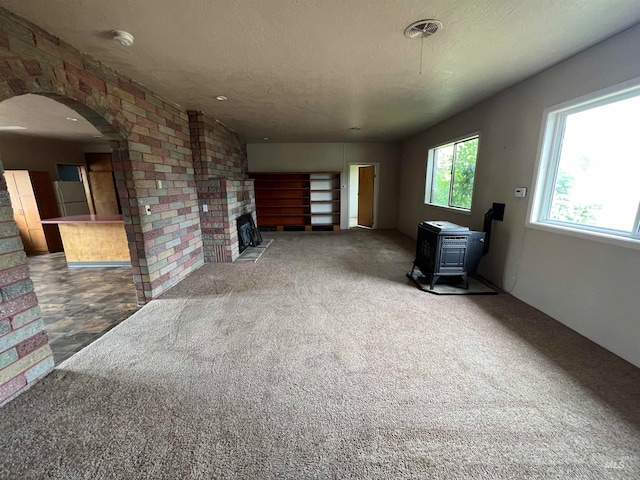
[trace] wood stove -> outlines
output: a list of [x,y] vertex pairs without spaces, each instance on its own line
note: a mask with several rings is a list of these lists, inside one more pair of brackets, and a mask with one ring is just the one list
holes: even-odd
[[418,267],[424,276],[430,276],[430,288],[432,289],[441,277],[450,277],[457,276],[462,278],[464,288],[468,288],[468,273],[474,273],[482,255],[485,232],[471,232],[469,228],[444,221],[425,221],[418,226],[418,236],[416,250],[416,256],[411,274]]

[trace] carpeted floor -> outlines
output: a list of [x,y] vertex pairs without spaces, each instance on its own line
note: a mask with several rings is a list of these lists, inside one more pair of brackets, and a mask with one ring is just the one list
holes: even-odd
[[595,479],[640,478],[640,370],[627,363],[510,296],[437,296],[419,291],[405,275],[411,266],[413,242],[397,233],[348,231],[337,233],[270,233],[274,242],[257,264],[207,265],[67,361],[35,387],[0,410],[0,478],[21,479],[59,478],[338,479],[440,478],[455,479]]

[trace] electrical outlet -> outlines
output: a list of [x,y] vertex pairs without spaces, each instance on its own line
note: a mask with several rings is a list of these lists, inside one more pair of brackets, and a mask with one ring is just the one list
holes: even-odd
[[145,205],[145,209],[146,215],[151,215],[151,209],[150,205]]
[[208,206],[207,204],[203,204],[202,207],[202,211],[204,212],[208,212]]

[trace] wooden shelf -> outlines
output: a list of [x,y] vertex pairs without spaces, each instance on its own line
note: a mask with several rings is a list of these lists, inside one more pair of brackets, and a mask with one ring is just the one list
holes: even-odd
[[[313,172],[309,173],[293,172],[250,172],[249,177],[255,180],[257,222],[259,227],[276,227],[280,229],[287,227],[303,227],[308,231],[315,227],[331,227],[335,230],[339,230],[340,216],[340,172]],[[327,211],[313,211],[318,209]]]
[[272,208],[276,209],[289,208],[300,208],[300,205],[272,205],[274,206],[268,205],[261,205],[260,208],[265,209]]
[[290,213],[292,214],[284,213],[277,213],[273,214],[267,214],[262,216],[275,217],[298,217],[311,216],[311,214],[307,213]]
[[257,187],[256,190],[302,190],[308,191],[310,189],[307,187],[288,187],[284,189],[281,187]]

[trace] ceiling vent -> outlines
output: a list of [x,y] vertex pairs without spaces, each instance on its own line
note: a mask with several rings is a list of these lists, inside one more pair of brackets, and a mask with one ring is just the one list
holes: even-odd
[[430,19],[425,19],[413,23],[406,28],[404,32],[405,37],[409,39],[419,39],[428,37],[434,34],[438,31],[443,27],[442,23],[436,20]]
[[118,42],[124,46],[131,46],[134,41],[133,35],[128,32],[120,30],[113,30],[111,33],[114,40]]

